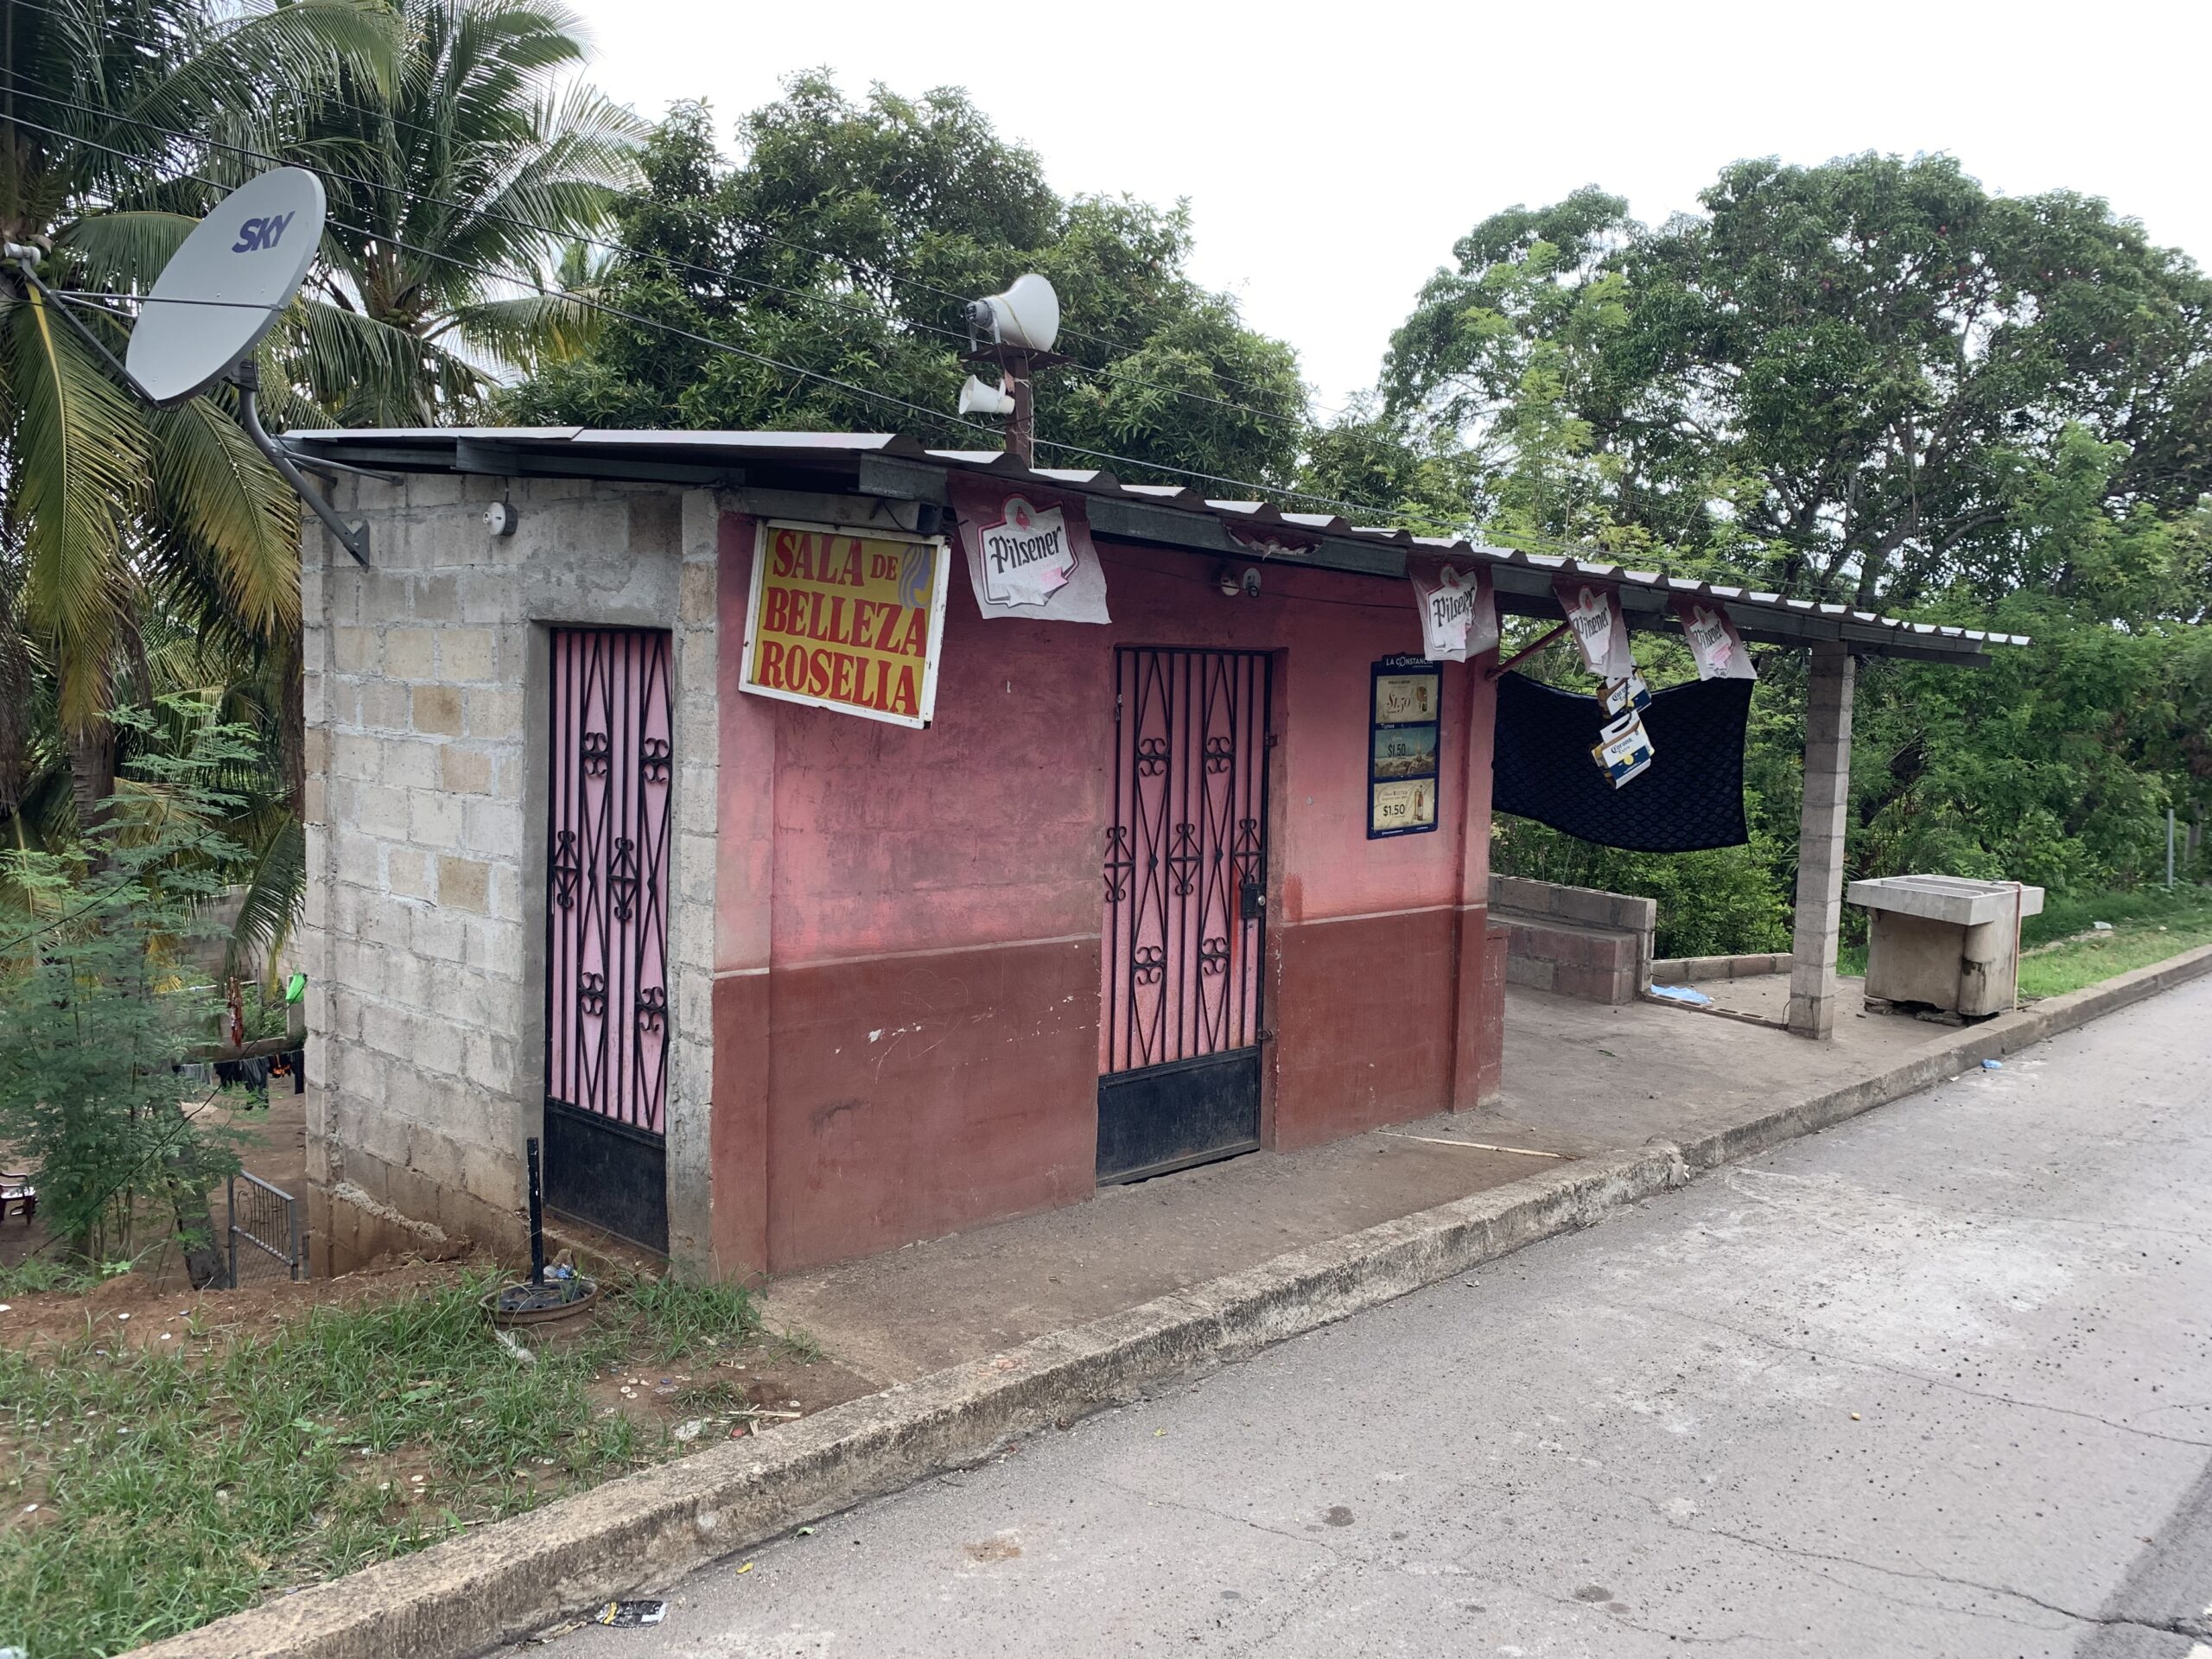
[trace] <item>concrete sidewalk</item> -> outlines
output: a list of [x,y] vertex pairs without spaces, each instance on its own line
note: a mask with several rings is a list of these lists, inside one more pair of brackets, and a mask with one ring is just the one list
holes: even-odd
[[[1602,1151],[1694,1138],[1768,1100],[1878,1075],[1959,1034],[1958,1030],[1891,1015],[1845,1017],[1833,1044],[1656,1003],[1605,1006],[1514,987],[1507,991],[1504,1102],[1496,1112],[1445,1115],[1290,1154],[1261,1153],[1128,1186],[1104,1188],[1090,1201],[770,1281],[762,1300],[770,1327],[804,1333],[842,1365],[887,1387],[1255,1267],[1273,1257],[1473,1195]],[[1787,994],[1787,976],[1727,984],[1728,1001],[1753,1009]],[[1844,1008],[1857,1011],[1859,982],[1845,981]]]
[[[802,1309],[826,1340],[832,1318],[861,1322],[898,1294],[944,1299],[934,1319],[876,1319],[868,1359],[885,1369],[925,1363],[925,1338],[972,1356],[762,1435],[716,1446],[263,1605],[140,1651],[158,1659],[462,1659],[574,1617],[580,1608],[669,1585],[692,1567],[943,1471],[974,1463],[1015,1438],[1138,1395],[1194,1368],[1224,1363],[1612,1214],[1724,1164],[1820,1129],[2212,972],[2212,946],[1963,1031],[1895,1018],[1847,1019],[1838,1042],[1821,1046],[1766,1028],[1656,1005],[1603,1008],[1521,997],[1509,1022],[1507,1103],[1502,1114],[1440,1119],[1293,1158],[1249,1159],[1162,1184],[1150,1211],[1139,1188],[1127,1233],[1201,1236],[1184,1256],[1153,1262],[1130,1246],[1111,1273],[1089,1261],[1120,1198],[1012,1224],[778,1285],[771,1300],[787,1318]],[[1417,1180],[1440,1181],[1459,1159],[1459,1196],[1408,1214]],[[1403,1179],[1354,1179],[1359,1160],[1397,1160],[1391,1139],[1424,1149],[1395,1165]],[[957,1271],[976,1275],[980,1249],[1009,1288],[952,1294]],[[1045,1325],[1061,1306],[1073,1321],[990,1352],[991,1332]],[[1402,1194],[1382,1220],[1337,1236],[1331,1230],[1392,1191]],[[1332,1181],[1352,1192],[1328,1213],[1292,1213]],[[1195,1283],[1206,1249],[1249,1264]],[[1150,1274],[1179,1286],[1133,1306],[1125,1300]],[[1511,1135],[1521,1154],[1484,1154],[1463,1143]],[[1275,1254],[1251,1262],[1271,1224]],[[1085,1319],[1092,1296],[1116,1305]]]

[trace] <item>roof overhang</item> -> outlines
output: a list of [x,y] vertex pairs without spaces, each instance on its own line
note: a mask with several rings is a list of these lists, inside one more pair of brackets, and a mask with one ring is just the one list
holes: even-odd
[[512,478],[538,476],[653,483],[747,492],[766,501],[793,493],[849,495],[946,507],[948,476],[965,472],[1084,497],[1094,534],[1185,551],[1388,578],[1403,578],[1410,562],[1444,558],[1491,567],[1502,611],[1557,619],[1554,580],[1580,575],[1615,586],[1631,628],[1673,627],[1676,596],[1706,596],[1721,601],[1746,639],[1783,645],[1841,641],[1859,653],[1969,664],[1986,662],[1988,646],[2027,645],[2027,637],[1915,622],[1832,605],[1637,570],[1597,560],[1547,556],[1455,538],[1418,536],[1403,528],[1356,525],[1337,515],[1286,512],[1270,503],[1210,498],[1186,486],[1123,483],[1106,471],[1028,467],[1001,451],[933,450],[895,434],[624,430],[558,428],[377,429],[293,432],[281,440],[302,463],[370,471],[458,473]]

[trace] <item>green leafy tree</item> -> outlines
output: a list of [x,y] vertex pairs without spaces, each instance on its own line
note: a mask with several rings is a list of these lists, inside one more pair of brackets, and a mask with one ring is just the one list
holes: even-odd
[[205,912],[243,855],[218,826],[241,804],[225,785],[261,758],[245,733],[211,720],[204,705],[172,700],[153,715],[122,715],[127,725],[170,728],[172,753],[149,742],[87,838],[100,855],[91,860],[18,849],[0,855],[5,878],[31,920],[0,949],[0,1142],[31,1165],[48,1227],[79,1255],[99,1262],[132,1255],[142,1244],[148,1204],[176,1230],[200,1283],[213,1275],[213,1243],[205,1196],[236,1164],[232,1139],[188,1108],[177,1066],[192,1044],[206,1041],[220,1003],[192,966],[190,942],[209,931]]
[[[1394,338],[1381,385],[1380,438],[1401,444],[1402,470],[1419,454],[1465,456],[1471,514],[1499,540],[1551,550],[1597,545],[1632,563],[2034,637],[1979,672],[1878,660],[1860,676],[1850,865],[1854,873],[1927,869],[2084,887],[2133,881],[2162,865],[2164,808],[2201,824],[2208,798],[2205,615],[2212,602],[2203,498],[2212,481],[2212,284],[2188,257],[2157,246],[2099,200],[2065,191],[2014,200],[1987,193],[1949,158],[1862,156],[1811,168],[1751,161],[1726,169],[1696,213],[1645,228],[1602,190],[1493,216],[1464,238]],[[1726,869],[1700,867],[1700,892],[1726,894],[1761,863],[1777,902],[1793,884],[1802,661],[1765,652],[1746,764],[1754,844]],[[1501,868],[1580,871],[1686,904],[1678,864],[1569,849],[1518,824],[1501,839]],[[1755,906],[1740,912],[1740,949],[1772,937]]]
[[963,92],[944,89],[910,100],[880,87],[858,104],[813,73],[740,124],[741,161],[724,165],[704,105],[679,105],[656,131],[645,154],[645,189],[622,209],[623,241],[639,252],[610,270],[602,292],[645,324],[608,317],[588,351],[541,372],[502,400],[507,418],[525,422],[755,429],[895,429],[970,448],[992,442],[954,416],[967,339],[963,305],[1033,269],[1060,293],[1065,324],[1059,347],[1076,365],[1042,372],[1037,395],[1040,461],[1081,465],[1084,448],[1147,463],[1287,485],[1296,478],[1305,431],[1305,396],[1290,349],[1243,327],[1230,300],[1203,289],[1185,273],[1192,240],[1187,213],[1109,197],[1059,198],[1032,152],[1002,139]]
[[[139,623],[149,594],[227,638],[265,645],[297,629],[296,505],[215,395],[158,410],[143,407],[15,266],[0,266],[0,529],[16,585],[0,616],[0,691],[16,696],[34,671],[50,680],[53,720],[67,757],[77,817],[89,825],[113,783],[114,737],[106,718],[143,652]],[[48,0],[9,10],[0,42],[0,238],[43,251],[38,265],[49,287],[92,292],[92,327],[119,355],[127,327],[98,297],[142,293],[212,197],[210,185],[238,176],[238,146],[265,148],[277,138],[289,98],[346,70],[372,84],[387,72],[391,32],[386,14],[366,0],[303,0],[219,14],[193,0]],[[19,792],[27,742],[24,721],[0,720],[0,774]]]

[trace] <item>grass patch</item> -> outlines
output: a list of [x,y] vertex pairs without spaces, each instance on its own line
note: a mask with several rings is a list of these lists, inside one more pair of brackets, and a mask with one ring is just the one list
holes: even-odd
[[[2212,942],[2212,888],[2179,887],[2171,893],[2162,887],[2147,886],[2130,890],[2047,894],[2044,911],[2022,923],[2023,959],[2018,980],[2023,998],[2044,998],[2078,989]],[[1844,946],[1839,952],[1839,973],[1848,977],[1866,975],[1867,950],[1863,943]],[[2084,938],[2100,920],[2111,924],[2111,930]]]
[[0,1264],[0,1301],[14,1296],[46,1293],[80,1294],[96,1287],[104,1276],[100,1271],[62,1260],[49,1252],[36,1252],[14,1265]]
[[[2154,964],[2212,941],[2212,893],[2202,888],[2177,889],[2171,895],[2161,888],[2144,888],[2131,893],[2052,897],[2044,915],[2028,919],[2023,935],[2032,953],[2023,957],[2019,977],[2021,995],[2030,999],[2050,997],[2093,985],[2123,973]],[[2112,928],[2084,938],[2070,937],[2088,931],[2094,921],[2110,922]]]
[[26,1644],[31,1659],[108,1655],[199,1625],[289,1587],[318,1581],[584,1488],[680,1450],[665,1435],[594,1406],[587,1386],[610,1366],[734,1350],[760,1331],[749,1299],[728,1287],[649,1281],[611,1288],[595,1320],[571,1338],[522,1332],[537,1357],[525,1363],[495,1341],[477,1300],[495,1281],[482,1276],[385,1306],[315,1308],[265,1335],[241,1336],[188,1356],[78,1340],[65,1347],[0,1352],[0,1644]]

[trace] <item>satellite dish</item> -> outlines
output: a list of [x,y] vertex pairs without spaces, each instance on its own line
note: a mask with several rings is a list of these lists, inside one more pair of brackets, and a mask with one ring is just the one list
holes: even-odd
[[159,406],[190,398],[225,376],[262,341],[296,293],[320,246],[326,210],[325,191],[316,175],[287,166],[261,175],[226,196],[185,239],[148,293],[129,343],[124,366],[144,396]]
[[1002,293],[971,302],[967,310],[971,326],[979,332],[988,330],[997,343],[1028,352],[1050,353],[1057,338],[1060,321],[1059,302],[1052,284],[1039,274],[1029,273],[1020,276]]

